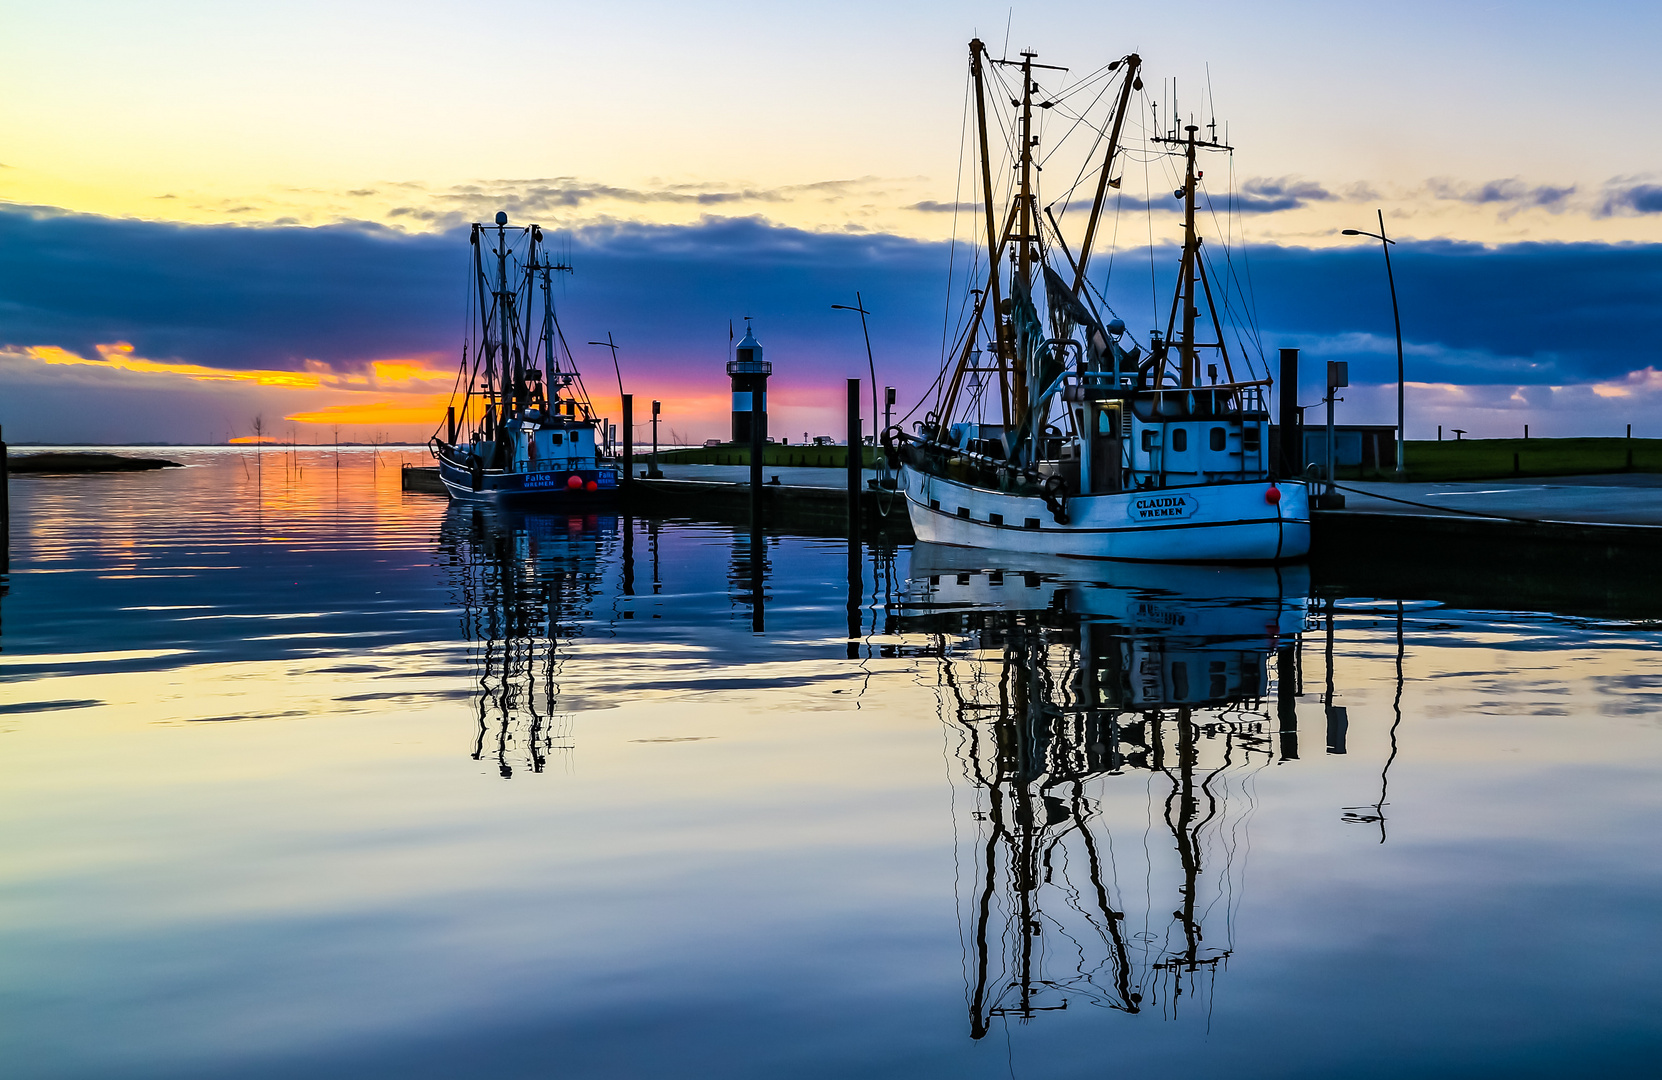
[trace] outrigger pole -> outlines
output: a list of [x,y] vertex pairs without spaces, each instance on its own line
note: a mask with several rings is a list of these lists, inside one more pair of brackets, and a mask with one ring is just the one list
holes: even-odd
[[1086,270],[1109,185],[1119,186],[1111,177],[1131,93],[1142,86],[1139,72],[1141,60],[1139,54],[1131,53],[1121,61],[1114,61],[1108,66],[1111,71],[1123,63],[1126,68],[1123,85],[1115,110],[1113,123],[1089,218],[1078,258],[1072,292],[1078,298],[1084,286]]

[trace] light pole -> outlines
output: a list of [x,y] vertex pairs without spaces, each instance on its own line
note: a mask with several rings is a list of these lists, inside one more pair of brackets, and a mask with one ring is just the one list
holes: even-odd
[[623,406],[623,368],[618,366],[618,343],[612,340],[612,331],[607,331],[607,340],[587,342],[593,346],[599,346],[603,349],[612,349],[612,370],[618,373],[618,408]]
[[1398,366],[1398,413],[1396,459],[1396,472],[1400,478],[1405,471],[1404,453],[1405,447],[1404,422],[1404,366],[1402,337],[1397,299],[1388,248],[1396,242],[1386,237],[1382,209],[1378,211],[1379,219],[1379,234],[1351,229],[1341,230],[1344,236],[1367,236],[1381,241],[1384,254],[1393,312],[1395,330]]
[[866,316],[871,313],[863,307],[863,299],[857,290],[857,302],[855,306],[835,304],[831,305],[832,309],[855,311],[860,314],[865,344],[868,355],[868,368],[871,373],[874,415],[874,426],[877,421],[877,382],[875,376],[875,370],[867,325]]

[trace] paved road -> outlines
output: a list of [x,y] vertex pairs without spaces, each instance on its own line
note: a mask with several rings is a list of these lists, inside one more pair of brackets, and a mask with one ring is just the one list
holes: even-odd
[[[1662,525],[1662,474],[1633,473],[1529,480],[1427,483],[1344,482],[1347,509],[1375,513],[1465,516],[1462,512],[1559,521],[1622,524]],[[1420,505],[1407,505],[1372,496],[1382,495]]]

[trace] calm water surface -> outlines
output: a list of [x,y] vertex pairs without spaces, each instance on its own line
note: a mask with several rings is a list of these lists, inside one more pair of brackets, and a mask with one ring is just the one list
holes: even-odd
[[762,544],[763,628],[757,633],[751,539],[741,529],[685,522],[481,514],[399,491],[394,457],[363,452],[174,451],[191,468],[151,474],[13,478],[14,562],[0,598],[0,1054],[6,1076],[1112,1077],[1227,1070],[1231,1076],[1653,1076],[1662,1046],[1662,661],[1656,625],[1323,594],[1303,570],[1112,569],[1103,582],[1069,580],[1080,569],[878,543],[851,557],[843,540],[769,535]]

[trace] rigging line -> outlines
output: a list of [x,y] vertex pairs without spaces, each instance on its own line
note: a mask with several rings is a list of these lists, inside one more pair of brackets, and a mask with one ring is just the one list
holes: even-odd
[[[1072,119],[1075,123],[1069,134],[1080,125],[1089,126],[1098,136],[1091,151],[1109,134],[1104,130],[1113,114],[1111,109],[1101,126],[1089,119],[1089,115],[1115,83],[1111,80],[1102,86],[1096,96],[1085,108],[1076,113],[1070,109],[1062,107],[1059,100],[1052,98],[1059,115]],[[1041,164],[1047,162],[1061,146],[1060,142],[1041,159]],[[1091,167],[1091,152],[1087,152],[1086,161],[1081,171],[1081,175]]]
[[[966,74],[964,99],[961,114],[961,128],[958,161],[955,177],[951,241],[949,252],[949,264],[946,299],[943,312],[943,323],[941,347],[941,364],[943,371],[948,362],[948,340],[953,294],[955,290],[954,276],[958,238],[958,218],[963,182],[964,160],[964,147],[968,137],[971,78]],[[937,395],[936,412],[939,411],[939,395]]]
[[[1243,297],[1253,318],[1253,330],[1255,337],[1259,337],[1260,331],[1258,327],[1256,314],[1257,310],[1255,293],[1250,270],[1250,251],[1246,236],[1246,228],[1243,220],[1242,229],[1242,263],[1245,286]],[[1231,174],[1233,177],[1233,153],[1231,153]],[[1262,343],[1260,337],[1259,344],[1262,353]]]
[[1108,306],[1105,293],[1112,279],[1113,266],[1117,252],[1117,237],[1121,216],[1124,195],[1123,191],[1116,189],[1113,226],[1108,247],[1107,262],[1103,278],[1103,287],[1099,294],[1103,299],[1104,305]]
[[[1080,168],[1074,180],[1060,201],[1064,215],[1078,187],[1083,183],[1086,176],[1093,168],[1096,152],[1108,136],[1103,128],[1092,125],[1096,135],[1091,146],[1082,157]],[[1105,94],[1112,84],[1103,88]],[[1093,108],[1098,101],[1092,101]],[[1050,154],[1044,159],[1048,162]],[[1108,116],[1112,119],[1112,111]],[[1106,120],[1103,126],[1107,126]],[[1085,122],[1081,117],[1081,122]]]
[[[1152,184],[1149,172],[1149,159],[1145,158],[1143,162],[1145,174],[1145,207],[1148,229],[1148,245],[1153,319],[1158,320],[1159,303],[1156,265],[1154,251],[1154,239],[1152,219]],[[1142,94],[1146,102],[1148,96],[1146,91]],[[1145,138],[1148,129],[1144,127]]]
[[[1226,279],[1222,279],[1225,287],[1225,306],[1227,311],[1231,304],[1229,286],[1232,282],[1240,294],[1242,305],[1241,317],[1251,331],[1256,349],[1268,370],[1268,361],[1264,357],[1259,329],[1256,323],[1256,314],[1243,291],[1239,290],[1239,280],[1235,270],[1230,245],[1224,244],[1223,256],[1230,273]],[[1215,205],[1208,190],[1206,194],[1208,211],[1212,218],[1215,226],[1221,234],[1225,228],[1218,223]],[[1208,260],[1215,268],[1215,260],[1211,260],[1208,252]],[[1239,341],[1238,323],[1237,336]]]
[[[1041,122],[1048,120],[1049,114],[1054,111],[1064,118],[1074,121],[1068,129],[1038,160],[1037,164],[1042,168],[1067,142],[1080,127],[1087,127],[1096,134],[1098,143],[1105,135],[1101,128],[1082,114],[1076,114],[1069,110],[1053,110],[1042,110]],[[1104,87],[1097,97],[1087,109],[1095,107],[1101,96],[1110,88],[1111,84]],[[1089,160],[1084,167],[1089,168]]]

